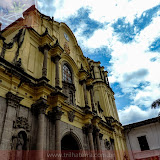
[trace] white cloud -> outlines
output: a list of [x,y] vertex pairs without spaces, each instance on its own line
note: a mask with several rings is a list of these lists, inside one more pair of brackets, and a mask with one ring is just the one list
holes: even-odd
[[135,122],[141,121],[144,120],[158,116],[159,110],[160,109],[150,109],[150,108],[147,110],[143,110],[139,107],[134,105],[130,105],[132,106],[126,107],[122,110],[119,110],[118,113],[120,118],[120,122],[124,125],[129,124]]
[[[157,71],[158,68],[160,68],[160,62],[159,64],[160,54],[156,53],[150,52],[148,48],[155,39],[160,36],[160,30],[158,27],[158,23],[160,23],[160,17],[156,17],[150,25],[143,30],[138,34],[133,42],[128,44],[125,44],[118,41],[113,43],[112,49],[113,49],[111,61],[112,63],[111,73],[111,77],[109,77],[111,83],[115,82],[119,82],[123,92],[127,93],[131,93],[131,97],[130,97],[133,101],[135,105],[146,105],[146,107],[150,107],[150,104],[155,100],[160,97],[160,90],[159,86],[160,82],[160,76]],[[144,76],[138,77],[135,73],[135,79],[134,77],[128,81],[127,82],[125,78],[127,73],[129,75],[137,72],[141,70],[142,69],[146,69],[148,72],[148,74]],[[148,81],[148,85],[138,89],[134,88],[139,86],[138,85],[143,83],[147,83]],[[153,62],[149,60],[154,57],[158,58],[157,59],[157,61]]]
[[[105,27],[96,30],[90,38],[84,37],[81,33],[85,30],[87,26],[83,23],[80,24],[79,28],[75,34],[78,40],[81,44],[81,48],[88,48],[92,52],[96,50],[97,48],[101,48],[106,46],[112,50],[111,57],[111,61],[112,65],[109,71],[110,78],[109,76],[110,83],[118,82],[119,83],[123,93],[128,93],[132,95],[129,97],[136,106],[143,106],[150,107],[151,103],[155,100],[160,97],[160,75],[157,70],[160,66],[160,54],[155,52],[150,52],[148,48],[155,39],[160,36],[160,28],[159,30],[160,17],[154,17],[152,23],[139,33],[134,38],[133,42],[125,44],[119,41],[118,36],[114,31],[112,27],[112,22]],[[144,111],[138,108],[140,113],[145,113],[147,119],[152,113],[150,110]],[[143,69],[147,73],[145,74],[139,75]],[[157,60],[154,62],[150,61],[151,59],[156,57]],[[129,78],[126,82],[126,75],[130,76],[130,80]],[[140,88],[136,88],[140,85],[144,85]],[[139,9],[139,13],[142,12],[142,9]],[[133,106],[128,107],[133,109]]]
[[60,1],[56,0],[54,2],[54,6],[56,7],[56,11],[54,15],[55,19],[58,19],[63,20],[69,17],[70,16],[76,15],[78,10],[83,7],[87,7],[88,0],[87,1],[85,0],[58,0]]
[[110,45],[110,41],[113,40],[113,34],[112,36],[113,30],[113,28],[109,26],[105,27],[107,28],[99,29],[97,29],[89,39],[87,39],[86,43],[85,41],[85,46],[88,48],[92,48],[96,49],[97,48],[101,48],[105,46],[109,46]]
[[[152,23],[150,24],[134,37],[134,40],[130,43],[126,44],[119,41],[118,34],[115,33],[112,24],[119,18],[126,17],[125,21],[132,24],[134,19],[141,16],[142,13],[147,10],[152,8],[160,3],[160,1],[154,0],[150,1],[146,0],[130,0],[132,1],[124,0],[70,0],[55,0],[52,4],[56,9],[54,13],[55,20],[56,19],[64,21],[71,16],[75,16],[80,8],[86,8],[90,10],[89,15],[91,19],[102,23],[107,24],[104,28],[100,28],[96,30],[91,37],[86,37],[81,34],[86,29],[87,25],[85,23],[79,22],[79,26],[76,31],[75,35],[77,39],[80,44],[81,48],[89,50],[91,53],[98,49],[102,48],[107,47],[112,50],[111,57],[111,61],[112,65],[109,69],[109,76],[110,83],[118,82],[119,83],[123,93],[129,93],[133,104],[119,111],[120,118],[122,123],[126,123],[133,122],[136,117],[137,122],[139,120],[146,119],[153,116],[157,116],[157,111],[155,110],[148,109],[145,111],[140,108],[141,106],[145,106],[149,108],[151,103],[155,100],[160,97],[160,74],[158,74],[160,66],[160,53],[152,52],[149,51],[149,47],[156,38],[160,36],[160,27],[159,29],[160,20],[159,13],[154,17]],[[147,74],[140,76],[138,75],[143,69]],[[152,58],[157,58],[153,63],[151,60]],[[126,82],[126,76],[130,77]],[[144,85],[140,88],[136,88],[140,85]],[[142,119],[137,118],[136,114]],[[137,28],[134,28],[136,34]]]
[[91,11],[89,16],[90,18],[103,23],[106,22],[110,22],[115,20],[118,18],[122,17],[126,17],[129,22],[133,22],[133,20],[135,17],[135,16],[139,17],[144,11],[153,7],[159,4],[160,4],[160,1],[154,0],[150,1],[142,0],[133,0],[131,1],[125,0],[81,0],[59,0],[54,1],[54,6],[56,7],[56,11],[54,15],[56,19],[60,19],[63,20],[68,17],[76,14],[79,9],[83,7],[84,8],[89,8],[90,10]]

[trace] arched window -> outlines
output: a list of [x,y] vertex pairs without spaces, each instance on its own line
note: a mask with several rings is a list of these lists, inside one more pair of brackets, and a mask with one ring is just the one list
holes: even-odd
[[72,74],[68,66],[64,64],[63,67],[63,81],[70,83],[72,83]]
[[74,73],[72,69],[69,64],[65,63],[67,62],[62,62],[62,92],[68,97],[66,101],[67,103],[73,105],[74,107],[75,103],[75,91],[76,91],[74,83]]

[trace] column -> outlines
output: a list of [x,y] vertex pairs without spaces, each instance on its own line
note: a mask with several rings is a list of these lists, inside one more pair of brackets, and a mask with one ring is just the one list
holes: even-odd
[[61,150],[61,144],[60,129],[60,120],[63,113],[64,112],[62,112],[60,107],[56,107],[52,109],[54,110],[53,111],[55,115],[55,143],[56,141],[55,145],[55,149],[59,151]]
[[47,65],[48,53],[48,49],[46,47],[44,50],[44,58],[43,62],[42,75],[43,77],[47,77]]
[[92,68],[93,76],[94,80],[95,78],[94,66],[90,67]]
[[113,99],[113,104],[115,108],[115,111],[118,122],[119,120],[120,122],[119,118],[116,105],[115,103],[115,99]]
[[[13,123],[14,120],[16,119],[17,109],[19,107],[20,103],[23,98],[13,94],[14,93],[8,92],[6,95],[6,100],[7,104],[6,109],[4,120],[2,126],[2,132],[0,136],[1,136],[0,139],[1,143],[0,141],[0,149],[3,150],[7,150],[5,151],[9,150],[8,151],[12,149],[11,146],[11,141],[8,141],[12,139]],[[7,154],[5,158],[7,159],[7,156],[10,156],[8,155]]]
[[113,111],[111,105],[108,93],[106,93],[107,101],[109,109],[110,116],[115,117],[113,115]]
[[97,157],[98,160],[102,160],[101,154],[102,156],[101,149],[102,151],[100,143],[99,132],[100,130],[96,127],[94,131],[95,131],[95,136],[97,147],[97,155],[101,155]]
[[97,150],[101,150],[100,144],[99,133],[100,130],[98,129],[96,129],[96,134],[95,132],[96,136],[97,148]]
[[[86,124],[83,129],[84,129],[84,130],[88,135],[89,145],[91,154],[94,155],[95,154],[94,149],[93,134],[92,136],[93,130],[93,125],[91,124]],[[92,160],[95,160],[95,157],[93,156]]]
[[[58,107],[54,107],[50,113],[49,111],[49,116],[51,120],[55,122],[55,149],[57,154],[60,154],[61,152],[61,144],[60,129],[61,128],[60,121],[61,117],[64,112],[62,112],[61,108],[57,106]],[[61,157],[57,157],[56,160],[61,160]]]
[[84,95],[85,106],[88,106],[88,100],[87,95],[86,82],[84,79],[82,82],[83,87]]
[[[114,139],[110,138],[110,141],[112,153],[114,157],[114,160],[116,156],[115,153],[115,148],[114,143]],[[118,155],[117,154],[117,156],[118,156]]]
[[48,53],[49,49],[50,51],[50,47],[47,43],[46,45],[42,46],[39,47],[39,50],[43,53],[44,53],[43,65],[42,72],[42,77],[47,77],[47,67]]
[[103,73],[104,77],[104,81],[109,87],[109,82],[107,74],[107,71],[105,71]]
[[44,131],[45,127],[44,129],[45,124],[44,119],[45,121],[45,114],[47,107],[48,107],[47,102],[45,99],[41,98],[38,100],[37,100],[35,104],[32,104],[32,109],[31,107],[33,113],[37,114],[38,118],[38,125],[37,140],[36,149],[38,150],[37,153],[36,159],[38,160],[42,160],[43,158],[43,153],[44,141],[45,137],[44,136]]
[[104,82],[107,84],[105,73],[103,70],[102,74],[103,72]]
[[62,58],[59,56],[57,56],[53,59],[55,59],[56,71],[55,82],[55,86],[58,87],[59,87],[59,60]]
[[98,66],[100,74],[100,78],[103,80],[101,68],[102,67]]
[[91,100],[92,110],[94,112],[96,112],[95,107],[94,101],[93,90],[93,86],[91,86],[90,89]]

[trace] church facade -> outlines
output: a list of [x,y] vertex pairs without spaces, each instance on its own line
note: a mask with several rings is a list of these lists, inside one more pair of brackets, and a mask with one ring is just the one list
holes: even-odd
[[[126,152],[125,138],[123,134],[123,128],[119,120],[114,98],[114,94],[109,84],[107,76],[107,71],[104,71],[104,67],[100,67],[100,62],[96,62],[84,56],[80,48],[74,35],[68,26],[64,23],[57,22],[52,18],[40,13],[33,5],[22,14],[24,18],[20,18],[9,26],[0,32],[0,122],[0,150],[10,151],[21,150],[31,151],[33,150],[42,151],[38,153],[38,159],[48,159],[43,151],[58,151],[69,150],[92,151],[97,154],[97,150],[106,153],[110,151],[113,153],[110,159],[123,160],[126,156]],[[10,159],[9,151],[5,159]],[[21,159],[23,153],[20,152],[19,157]],[[102,156],[99,159],[107,159]]]

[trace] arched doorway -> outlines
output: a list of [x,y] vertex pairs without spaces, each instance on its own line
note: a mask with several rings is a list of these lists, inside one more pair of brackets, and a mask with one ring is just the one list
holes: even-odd
[[68,134],[64,136],[61,141],[61,150],[71,150],[69,151],[74,150],[80,150],[80,147],[77,141],[72,134]]

